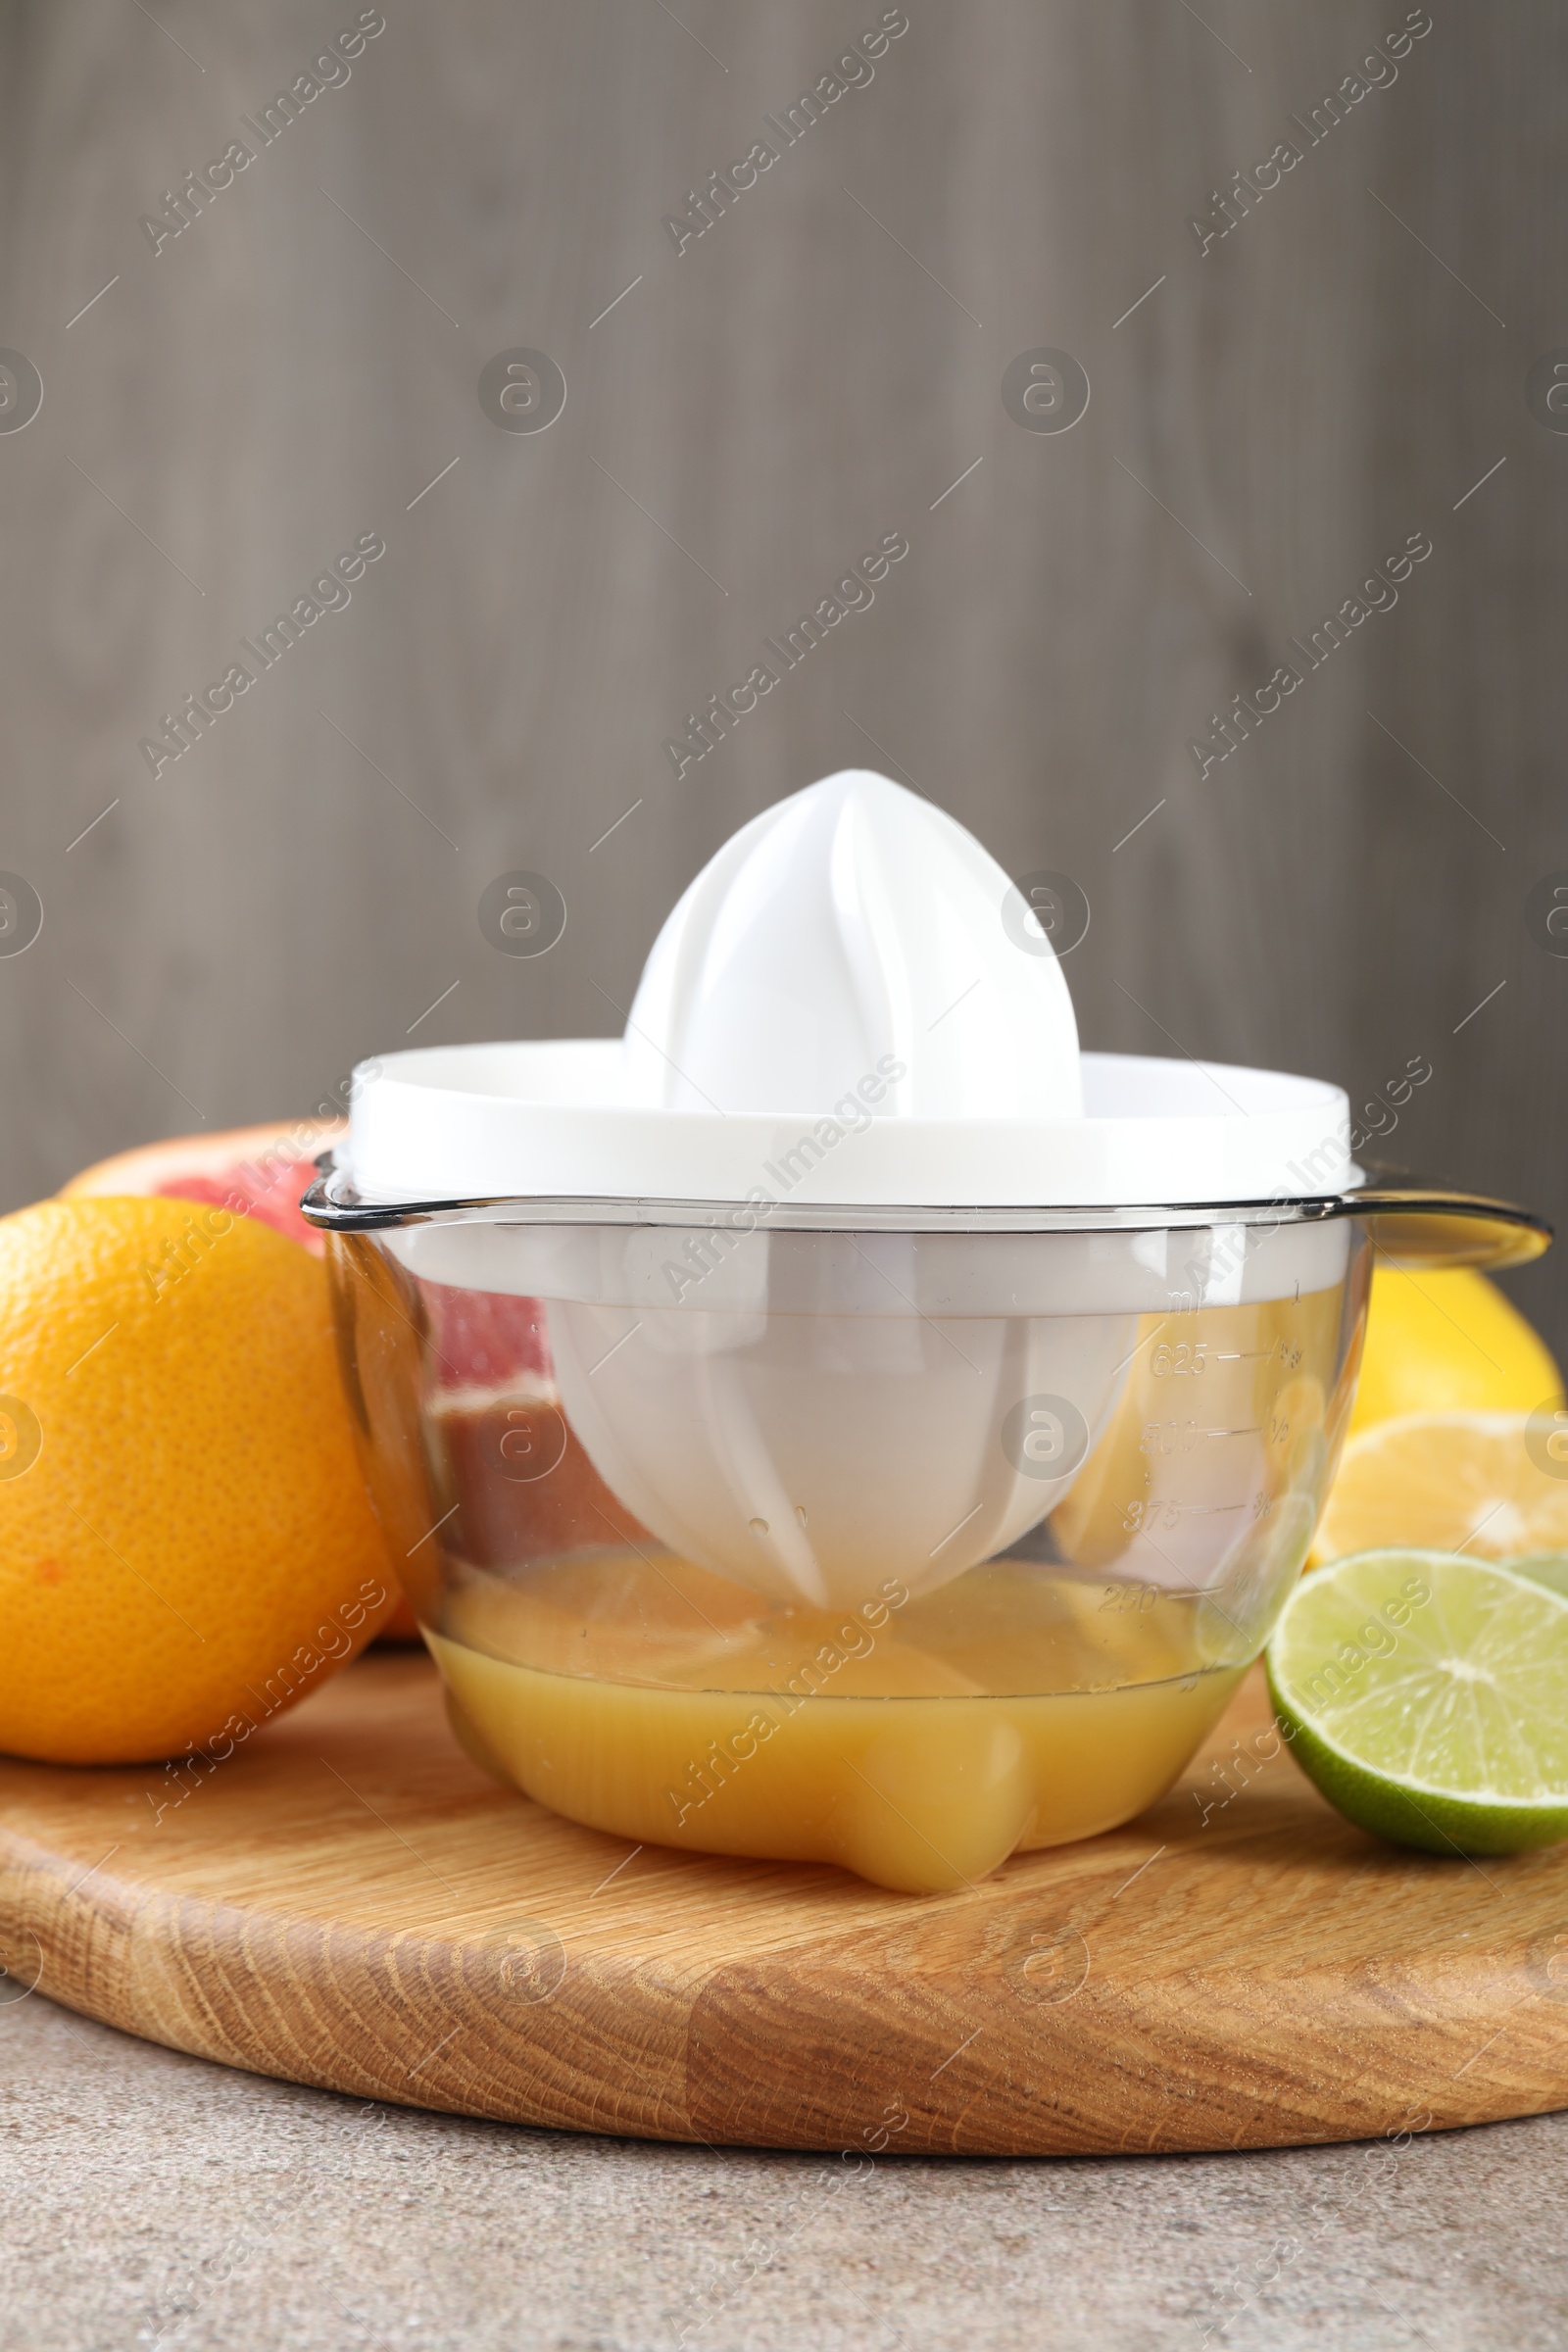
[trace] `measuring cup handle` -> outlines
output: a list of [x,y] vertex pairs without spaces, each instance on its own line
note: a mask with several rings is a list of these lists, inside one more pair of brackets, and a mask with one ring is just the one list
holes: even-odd
[[1362,1221],[1381,1259],[1401,1267],[1470,1267],[1499,1269],[1532,1262],[1551,1246],[1554,1231],[1548,1222],[1523,1206],[1459,1189],[1430,1185],[1404,1172],[1368,1162],[1364,1186],[1342,1194],[1334,1213]]

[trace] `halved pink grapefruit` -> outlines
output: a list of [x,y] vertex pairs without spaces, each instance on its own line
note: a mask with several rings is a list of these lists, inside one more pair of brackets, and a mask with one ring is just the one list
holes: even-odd
[[320,1256],[324,1239],[302,1215],[298,1203],[316,1174],[315,1157],[344,1134],[344,1121],[265,1124],[212,1134],[175,1137],[128,1150],[85,1168],[61,1188],[62,1196],[160,1196],[229,1207],[236,1213],[250,1214]]
[[[324,1237],[304,1219],[298,1202],[316,1175],[315,1154],[330,1147],[345,1131],[344,1121],[270,1123],[212,1134],[175,1137],[128,1150],[83,1169],[61,1188],[62,1196],[157,1196],[226,1207],[238,1215],[252,1216],[320,1257]],[[400,1595],[379,1639],[417,1642],[419,1632],[406,1598]]]

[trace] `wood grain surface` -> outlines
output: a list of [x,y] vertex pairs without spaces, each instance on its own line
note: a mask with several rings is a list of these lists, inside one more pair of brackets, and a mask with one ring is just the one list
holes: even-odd
[[[1385,1153],[1561,1212],[1568,1202],[1568,1098],[1558,1068],[1568,971],[1525,927],[1530,884],[1568,861],[1561,774],[1567,443],[1526,409],[1529,367],[1568,338],[1560,262],[1568,205],[1560,150],[1568,14],[1544,0],[1449,10],[1249,215],[1204,253],[1187,222],[1406,16],[1404,0],[1263,9],[1241,0],[907,0],[908,32],[681,254],[662,224],[883,13],[843,0],[385,0],[386,30],[183,231],[155,254],[139,221],[360,13],[301,0],[217,11],[196,0],[14,0],[0,12],[0,337],[41,371],[42,411],[0,442],[0,707],[4,711],[0,867],[29,876],[46,907],[38,943],[0,963],[0,1201],[42,1194],[89,1159],[153,1134],[312,1110],[362,1054],[444,1039],[616,1031],[658,923],[703,858],[760,806],[839,764],[881,764],[961,815],[1012,870],[1067,869],[1094,908],[1069,969],[1087,1043],[1315,1071],[1368,1096],[1417,1055],[1434,1065]],[[137,743],[363,531],[388,553],[189,753],[152,778]],[[1200,778],[1187,743],[1414,531],[1435,553],[1241,752]],[[676,779],[662,743],[891,530],[911,553],[712,753]],[[496,953],[475,921],[482,888],[516,866],[552,876],[571,916],[560,948],[532,962]],[[1066,348],[1090,374],[1091,408],[1069,433],[1023,431],[1002,407],[1004,368],[1035,346]],[[499,430],[475,393],[485,361],[516,345],[550,353],[569,386],[561,419],[537,435]],[[1564,1275],[1551,1260],[1515,1286],[1568,1346]]]
[[1008,1863],[993,1881],[952,1897],[893,1896],[843,1874],[635,1849],[564,1821],[481,1778],[451,1741],[428,1660],[370,1656],[194,1786],[174,1774],[0,1765],[0,1931],[11,1991],[39,1988],[79,2011],[188,2052],[357,2096],[612,2134],[869,2153],[1165,2151],[1275,2145],[1447,2128],[1568,2105],[1568,1854],[1447,1863],[1385,1847],[1347,1825],[1316,1796],[1280,1744],[1255,1676],[1176,1791],[1122,1832]]

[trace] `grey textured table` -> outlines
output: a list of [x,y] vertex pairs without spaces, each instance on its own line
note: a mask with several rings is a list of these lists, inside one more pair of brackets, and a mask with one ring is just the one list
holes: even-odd
[[365,2346],[625,2350],[796,2346],[978,2352],[1004,2347],[1234,2348],[1547,2352],[1568,2342],[1568,2116],[1387,2146],[1126,2161],[839,2160],[574,2137],[387,2108],[248,2077],[127,2038],[32,1996],[0,2006],[4,2104],[0,2134],[0,2344],[24,2352],[131,2352],[139,2345],[346,2352]]

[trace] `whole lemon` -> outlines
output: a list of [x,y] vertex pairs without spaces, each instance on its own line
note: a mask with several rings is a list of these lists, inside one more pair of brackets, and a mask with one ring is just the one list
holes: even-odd
[[49,1200],[0,1220],[0,1750],[58,1762],[116,1763],[157,1759],[196,1746],[220,1757],[314,1688],[368,1640],[390,1608],[395,1582],[359,1469],[337,1374],[327,1281],[320,1262],[265,1226],[222,1207],[150,1197]]
[[1380,1262],[1373,1277],[1363,1352],[1349,1435],[1403,1414],[1462,1411],[1527,1413],[1562,1395],[1562,1376],[1542,1339],[1509,1299],[1480,1272],[1469,1269],[1408,1271]]

